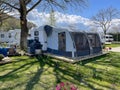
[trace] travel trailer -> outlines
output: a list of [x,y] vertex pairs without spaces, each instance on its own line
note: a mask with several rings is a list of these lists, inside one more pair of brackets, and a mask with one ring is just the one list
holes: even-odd
[[[58,56],[62,56],[71,58],[75,58],[87,56],[101,54],[102,52],[101,42],[98,34],[96,33],[91,33],[82,31],[78,29],[62,28],[50,27],[52,26],[44,25],[46,26],[41,26],[38,28],[36,28],[29,30],[28,42],[28,46],[30,49],[30,44],[36,39],[42,44],[42,48],[43,52],[44,52]],[[19,45],[20,41],[20,30],[12,31],[11,29],[8,33],[7,31],[8,39],[9,37],[8,42],[17,42]]]
[[8,42],[9,41],[8,38],[8,33],[4,31],[0,31],[0,43]]
[[108,34],[106,35],[105,36],[105,44],[111,44],[113,41],[113,36]]
[[30,34],[29,36],[29,40],[31,40],[38,39],[41,43],[43,46],[42,50],[48,53],[55,55],[68,57],[75,58],[79,57],[92,55],[96,54],[100,54],[102,53],[101,42],[98,34],[96,33],[87,33],[83,31],[77,30],[75,28],[75,30],[67,28],[59,28],[53,27],[46,25],[47,26],[42,26],[36,29],[31,30],[29,33]]
[[8,33],[8,41],[9,39],[8,43],[12,44],[16,44],[19,45],[20,43],[20,36],[21,30],[20,29],[16,29],[14,30],[9,30]]
[[10,44],[15,44],[19,45],[20,43],[20,31],[21,33],[20,29],[14,29],[16,30],[3,31],[0,32],[0,42],[4,42]]
[[[47,50],[47,38],[46,34],[44,30],[44,26],[40,26],[39,28],[31,28],[33,29],[29,30],[28,41],[29,41],[33,40],[32,41],[36,39],[42,44],[42,50],[45,51]],[[30,43],[32,42],[28,42]]]
[[106,35],[102,33],[99,33],[100,39],[102,44],[111,44],[113,41],[113,36],[109,34],[106,34]]

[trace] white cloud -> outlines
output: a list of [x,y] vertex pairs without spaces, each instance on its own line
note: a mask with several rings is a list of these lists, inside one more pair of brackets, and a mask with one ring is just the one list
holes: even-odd
[[[89,19],[81,17],[82,16],[72,15],[66,14],[58,12],[55,12],[56,24],[57,27],[67,27],[72,26],[77,27],[81,29],[86,29],[91,23],[91,21]],[[38,12],[38,10],[37,9],[33,9],[27,16],[28,21],[32,22],[38,26],[39,26],[43,25],[48,24],[48,20],[50,15],[49,13],[42,12]],[[9,14],[17,18],[21,17],[19,16],[19,12],[15,11],[10,13]]]
[[[57,27],[67,27],[78,28],[82,30],[87,30],[85,29],[95,31],[100,31],[103,30],[99,27],[95,27],[93,23],[90,19],[86,18],[76,15],[71,15],[58,12],[55,12],[56,24]],[[41,12],[43,13],[39,12],[38,11],[37,9],[33,9],[27,16],[28,21],[32,22],[38,26],[39,26],[43,25],[48,24],[48,19],[50,15],[49,13]],[[112,21],[112,25],[110,29],[110,31],[114,31],[112,27],[119,27],[120,23],[120,19],[113,19]],[[16,11],[10,13],[9,14],[18,18],[19,18],[19,13]]]
[[[81,17],[81,16],[74,15],[64,14],[59,12],[55,12],[56,24],[56,26],[60,26],[58,27],[63,26],[63,27],[67,26],[65,27],[72,25],[77,25],[79,27],[80,25],[81,29],[83,27],[88,27],[90,25],[91,21],[89,19]],[[38,26],[44,25],[47,24],[49,16],[51,15],[46,13],[41,13],[36,10],[38,9],[35,9],[29,13],[28,16],[28,20],[34,23]]]

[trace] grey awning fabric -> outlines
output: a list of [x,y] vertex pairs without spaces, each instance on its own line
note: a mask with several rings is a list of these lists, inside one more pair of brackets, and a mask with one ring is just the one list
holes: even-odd
[[52,30],[53,31],[51,26],[47,25],[44,26],[45,33],[46,31],[47,36],[50,36],[52,34]]

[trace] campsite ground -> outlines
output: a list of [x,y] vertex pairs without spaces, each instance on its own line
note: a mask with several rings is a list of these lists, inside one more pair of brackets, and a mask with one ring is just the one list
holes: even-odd
[[109,47],[115,48],[116,47],[120,47],[120,43],[116,44],[117,43],[113,44],[107,44],[104,46]]
[[0,90],[53,90],[58,83],[63,82],[69,82],[73,83],[77,88],[78,86],[78,90],[89,90],[93,89],[106,90],[120,90],[120,62],[119,57],[120,59],[120,53],[113,53],[111,52],[110,54],[92,59],[81,62],[75,64],[71,64],[61,61],[56,60],[49,57],[40,58],[40,57],[35,58],[35,57],[32,58],[27,56],[15,57],[11,57],[13,62],[11,63],[0,66]]
[[109,51],[116,52],[120,52],[120,43],[118,44],[109,44],[104,46],[109,47],[112,49]]

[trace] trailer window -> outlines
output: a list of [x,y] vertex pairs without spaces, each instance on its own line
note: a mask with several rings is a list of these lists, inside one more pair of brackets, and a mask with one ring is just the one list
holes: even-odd
[[4,34],[1,34],[1,38],[4,38]]
[[39,31],[34,31],[34,35],[37,36],[39,35]]
[[39,41],[39,37],[34,37],[34,39]]
[[8,37],[11,38],[12,36],[10,32]]

